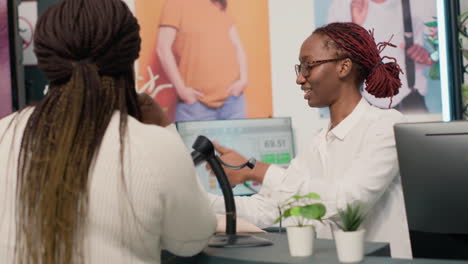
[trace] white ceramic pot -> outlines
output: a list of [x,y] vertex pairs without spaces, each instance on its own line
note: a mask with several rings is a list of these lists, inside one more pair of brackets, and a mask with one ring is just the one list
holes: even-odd
[[313,250],[315,237],[315,231],[313,226],[306,226],[302,227],[292,226],[286,228],[287,232],[288,242],[290,254],[292,256],[299,257],[310,256],[313,254]]
[[338,259],[342,263],[354,263],[362,261],[364,256],[364,239],[365,229],[361,229],[359,230],[350,232],[346,232],[339,230],[334,231],[334,237],[337,250]]

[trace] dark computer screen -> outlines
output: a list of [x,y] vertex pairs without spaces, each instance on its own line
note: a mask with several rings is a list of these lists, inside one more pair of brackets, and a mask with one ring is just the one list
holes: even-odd
[[[395,125],[395,133],[397,150],[408,221],[414,254],[414,249],[421,249],[425,255],[416,257],[436,257],[447,258],[458,256],[457,248],[466,250],[468,242],[468,121],[454,121],[452,122],[408,123]],[[464,252],[463,259],[468,254]],[[421,244],[426,244],[422,249]],[[440,253],[440,256],[434,256]],[[433,246],[437,248],[429,248]]]

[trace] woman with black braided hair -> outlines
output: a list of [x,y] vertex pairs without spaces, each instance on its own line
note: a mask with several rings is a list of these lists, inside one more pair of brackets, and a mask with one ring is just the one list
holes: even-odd
[[[328,107],[330,111],[330,122],[319,132],[311,135],[311,141],[291,163],[287,169],[257,161],[253,169],[246,168],[239,170],[225,169],[232,185],[252,179],[263,184],[259,194],[251,197],[236,197],[237,215],[262,227],[269,226],[278,216],[278,210],[276,206],[294,194],[318,193],[327,208],[327,217],[335,217],[339,209],[345,209],[347,204],[362,204],[367,210],[367,218],[363,226],[366,230],[366,240],[390,242],[392,257],[411,258],[411,250],[393,130],[393,124],[406,121],[402,114],[392,109],[379,109],[370,105],[361,95],[360,88],[364,82],[368,92],[379,98],[392,97],[398,94],[401,83],[399,78],[400,68],[395,59],[381,56],[380,52],[392,43],[385,42],[375,43],[372,33],[354,23],[331,23],[315,30],[302,44],[299,55],[299,64],[295,66],[297,76],[296,80],[309,107]],[[239,164],[247,160],[235,151],[220,146],[216,146],[223,160],[229,164]],[[317,235],[322,238],[331,238],[330,228],[317,222]],[[223,198],[211,196],[216,212],[223,212]]]
[[41,69],[50,81],[49,93],[42,101],[0,120],[0,258],[3,263],[160,263],[160,248],[166,248],[175,254],[192,255],[202,250],[215,229],[216,221],[203,191],[197,181],[192,161],[183,144],[157,104],[143,95],[136,95],[133,66],[140,49],[139,25],[127,6],[120,0],[64,0],[48,9],[38,21],[35,36],[35,51]]

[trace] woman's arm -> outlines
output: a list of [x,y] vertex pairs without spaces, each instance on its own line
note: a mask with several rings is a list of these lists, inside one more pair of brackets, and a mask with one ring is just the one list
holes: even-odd
[[243,91],[247,85],[248,81],[248,73],[247,58],[239,36],[235,26],[232,26],[230,30],[229,35],[234,47],[236,52],[236,56],[239,64],[240,77],[228,88],[227,93],[232,94],[238,97]]
[[171,83],[173,84],[178,95],[181,100],[188,104],[192,104],[198,101],[198,99],[204,96],[202,93],[192,88],[186,87],[178,68],[176,60],[172,50],[172,46],[175,40],[177,33],[177,29],[173,27],[167,26],[162,26],[159,30],[157,45],[156,51],[161,63],[161,65],[168,77]]

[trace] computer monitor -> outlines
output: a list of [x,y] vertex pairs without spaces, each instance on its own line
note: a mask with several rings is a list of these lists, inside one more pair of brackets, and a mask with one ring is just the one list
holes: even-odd
[[395,137],[407,215],[414,257],[457,258],[468,258],[468,236],[468,121],[454,121],[452,122],[409,123],[395,125]]
[[[247,158],[253,157],[260,161],[285,167],[287,167],[294,156],[294,145],[292,127],[290,118],[259,118],[257,119],[219,120],[207,121],[200,121],[180,122],[176,123],[178,131],[189,151],[192,151],[192,146],[194,142],[199,135],[203,135],[212,140],[216,140],[220,144],[226,147],[234,149]],[[202,165],[197,167],[197,172],[203,185],[208,192],[221,195],[221,191],[215,177]],[[250,195],[258,192],[261,187],[259,183],[253,182],[248,182],[244,185],[238,184],[233,190],[234,195]]]

